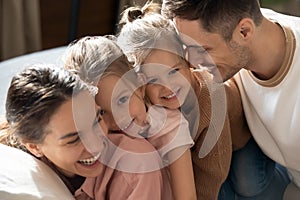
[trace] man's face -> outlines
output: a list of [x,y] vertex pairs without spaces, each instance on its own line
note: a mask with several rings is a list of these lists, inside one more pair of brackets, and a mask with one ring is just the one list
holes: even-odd
[[206,67],[210,73],[214,75],[218,81],[221,77],[224,82],[230,78],[240,70],[246,66],[249,60],[250,54],[248,48],[241,45],[233,39],[229,41],[225,41],[223,37],[220,34],[207,32],[202,26],[199,20],[187,20],[176,17],[173,20],[179,35],[182,41],[187,47],[188,50],[187,57],[192,65]]

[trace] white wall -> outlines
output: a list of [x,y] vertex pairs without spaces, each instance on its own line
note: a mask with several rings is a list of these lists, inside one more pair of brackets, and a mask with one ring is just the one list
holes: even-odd
[[0,115],[2,118],[5,113],[5,105],[6,95],[12,76],[27,66],[38,63],[49,63],[61,66],[62,62],[61,57],[65,49],[65,47],[57,47],[59,48],[55,48],[38,52],[29,54],[11,59],[1,62],[0,63]]

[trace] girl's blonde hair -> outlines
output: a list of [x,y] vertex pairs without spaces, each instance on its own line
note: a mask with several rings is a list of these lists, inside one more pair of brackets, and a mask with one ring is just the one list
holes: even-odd
[[131,7],[125,10],[123,14],[121,21],[120,20],[121,28],[118,34],[117,42],[127,57],[129,61],[134,63],[134,67],[139,68],[152,50],[157,49],[165,50],[180,56],[183,57],[184,55],[182,44],[179,39],[176,30],[170,20],[165,18],[159,14],[160,9],[160,5],[152,2],[148,2],[142,7]]
[[[68,47],[65,53],[64,58],[64,67],[69,70],[70,70],[79,75],[81,79],[85,81],[94,85],[97,85],[100,78],[108,75],[113,74],[121,77],[133,69],[131,63],[129,63],[126,57],[123,53],[120,47],[117,45],[115,36],[110,35],[105,36],[87,36],[80,39],[71,43]],[[137,79],[135,73],[131,73],[131,81],[135,82]]]

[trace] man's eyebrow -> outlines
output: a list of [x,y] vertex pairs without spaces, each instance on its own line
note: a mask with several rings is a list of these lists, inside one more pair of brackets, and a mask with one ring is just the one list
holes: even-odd
[[73,132],[69,133],[59,138],[61,140],[68,138],[73,137],[77,135],[79,135],[79,133],[77,132]]

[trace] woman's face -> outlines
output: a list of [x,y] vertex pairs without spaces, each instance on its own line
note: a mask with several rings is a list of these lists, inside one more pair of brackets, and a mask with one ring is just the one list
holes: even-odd
[[191,72],[186,62],[179,56],[164,50],[153,50],[145,60],[141,70],[146,77],[147,84],[146,89],[146,94],[149,98],[152,104],[159,105],[171,109],[176,109],[180,107],[183,103],[191,87]]
[[95,100],[86,92],[81,92],[72,99],[67,101],[59,107],[55,114],[51,117],[48,125],[46,128],[47,134],[43,143],[38,145],[40,152],[56,165],[61,172],[68,176],[79,175],[86,177],[94,177],[100,174],[103,169],[103,165],[98,161],[104,147],[102,139],[104,135],[102,134],[107,134],[107,128],[100,115],[99,108],[95,106]]
[[134,88],[133,84],[129,81],[112,74],[102,77],[98,83],[99,94],[96,97],[96,102],[101,108],[103,112],[103,117],[107,125],[109,130],[116,133],[120,132],[124,132],[135,137],[139,136],[143,132],[147,125],[146,119],[147,117],[146,107],[143,98],[143,93],[142,88]]

